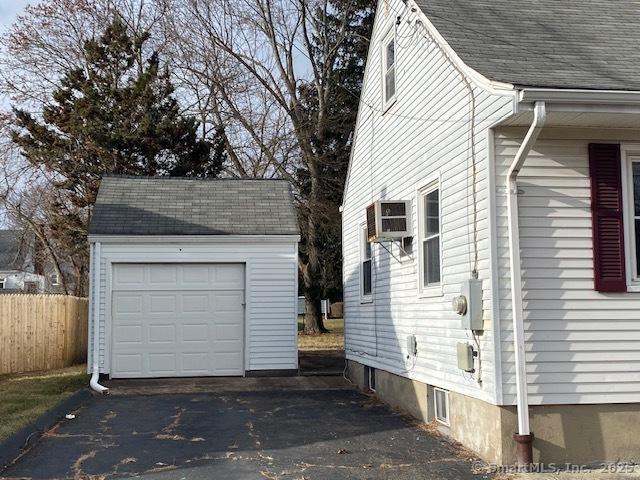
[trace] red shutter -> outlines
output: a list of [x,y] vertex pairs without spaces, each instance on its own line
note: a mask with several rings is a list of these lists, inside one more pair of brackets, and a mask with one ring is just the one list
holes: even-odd
[[626,292],[627,288],[626,284],[624,244],[623,208],[621,174],[621,163],[620,146],[616,144],[589,144],[589,156],[591,187],[595,290],[602,292]]

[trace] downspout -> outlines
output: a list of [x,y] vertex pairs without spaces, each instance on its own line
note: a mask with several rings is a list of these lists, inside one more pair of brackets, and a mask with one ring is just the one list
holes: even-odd
[[535,102],[534,119],[509,169],[507,180],[508,202],[508,232],[509,236],[511,291],[516,374],[517,400],[518,433],[513,435],[517,445],[516,460],[519,465],[530,465],[533,461],[533,453],[532,449],[533,435],[530,430],[527,389],[523,310],[522,303],[522,283],[519,232],[518,203],[518,192],[517,177],[531,149],[535,143],[546,121],[546,106],[544,101]]
[[91,311],[93,331],[92,345],[92,375],[90,381],[90,387],[95,391],[101,394],[108,394],[109,389],[99,384],[99,319],[100,279],[100,262],[101,244],[98,242],[91,244],[92,269],[90,269],[92,274],[91,280],[92,286],[92,307]]

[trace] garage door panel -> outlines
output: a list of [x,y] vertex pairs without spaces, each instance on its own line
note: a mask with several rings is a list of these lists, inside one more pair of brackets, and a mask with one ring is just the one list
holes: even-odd
[[230,325],[215,325],[215,331],[213,336],[217,342],[223,341],[239,341],[238,339],[242,338],[242,328],[237,325],[228,324]]
[[156,376],[174,376],[177,370],[176,353],[149,353],[147,356],[148,365],[147,366],[149,373]]
[[211,267],[206,265],[192,265],[182,269],[182,284],[186,287],[192,286],[199,287],[203,285],[210,285],[210,273]]
[[[112,376],[117,377],[155,377],[178,376],[238,375],[244,374],[244,269],[241,265],[115,265],[113,278],[120,279],[114,283],[112,314],[113,320],[113,361]],[[135,285],[135,291],[131,292],[132,281],[141,277],[144,281]],[[229,282],[221,282],[221,271],[229,275]],[[238,289],[229,291],[230,285],[240,285]]]
[[114,312],[118,314],[139,314],[143,313],[144,303],[143,295],[139,294],[132,295],[130,294],[123,294],[119,292],[114,294],[119,299],[115,304]]
[[149,278],[148,285],[152,288],[158,286],[169,286],[176,287],[178,283],[178,271],[181,266],[175,265],[152,265],[148,266]]
[[161,294],[153,294],[149,295],[149,312],[153,314],[164,314],[175,315],[177,307],[177,300],[176,295],[169,293],[163,293]]
[[131,353],[129,354],[122,353],[114,355],[114,369],[122,376],[138,376],[142,375],[143,369],[143,356],[139,353]]
[[192,343],[209,343],[209,325],[205,323],[201,324],[189,324],[183,325],[182,329],[183,335],[183,342]]
[[144,277],[145,271],[144,269],[140,269],[138,265],[120,265],[114,273],[113,279],[114,283],[114,287],[122,288],[131,287],[140,287],[144,285]]
[[184,372],[190,376],[208,375],[209,371],[207,367],[211,362],[211,356],[209,352],[197,352],[193,353],[184,353],[182,356],[183,368]]
[[223,293],[218,293],[214,295],[214,308],[216,313],[233,313],[242,314],[243,310],[242,302],[243,294],[240,292],[225,292]]
[[182,298],[183,302],[183,313],[206,313],[210,308],[210,298],[209,294],[183,294]]
[[219,287],[231,289],[244,289],[244,273],[243,269],[238,269],[236,265],[216,265],[212,267],[212,278],[214,283],[214,287]]
[[114,328],[114,338],[115,342],[122,344],[140,344],[142,341],[143,330],[141,325],[119,325]]
[[149,325],[149,342],[152,343],[174,344],[177,342],[176,333],[176,328],[174,324],[169,324],[163,325],[159,324]]

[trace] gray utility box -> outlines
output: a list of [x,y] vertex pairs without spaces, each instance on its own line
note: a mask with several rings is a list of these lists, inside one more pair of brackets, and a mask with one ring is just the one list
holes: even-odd
[[462,328],[475,331],[480,331],[484,330],[482,303],[482,297],[483,293],[482,286],[482,281],[477,279],[469,279],[462,283],[460,296],[455,298],[453,302],[453,310],[461,316]]
[[474,372],[474,351],[472,345],[462,342],[457,344],[457,356],[458,368],[462,370],[470,373]]

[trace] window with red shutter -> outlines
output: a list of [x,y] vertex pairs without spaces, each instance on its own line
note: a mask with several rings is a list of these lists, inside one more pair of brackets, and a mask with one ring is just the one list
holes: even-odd
[[589,159],[591,186],[595,288],[599,292],[627,292],[625,268],[623,208],[620,146],[616,144],[589,144]]

